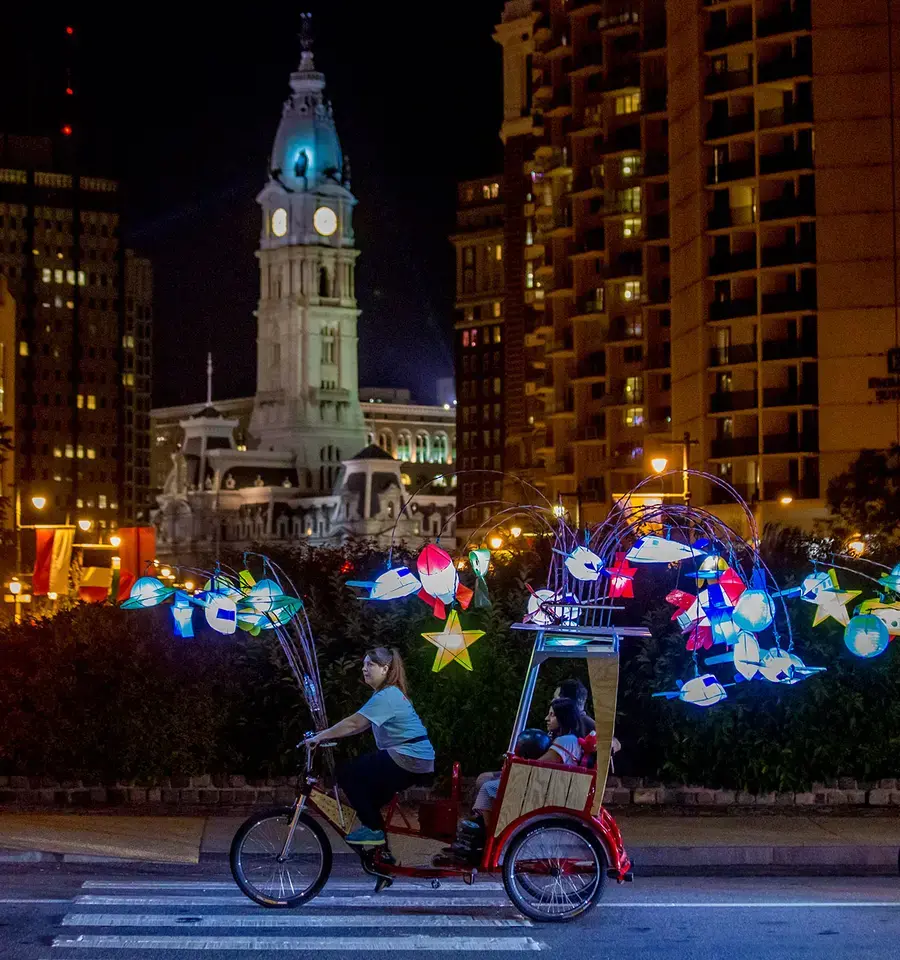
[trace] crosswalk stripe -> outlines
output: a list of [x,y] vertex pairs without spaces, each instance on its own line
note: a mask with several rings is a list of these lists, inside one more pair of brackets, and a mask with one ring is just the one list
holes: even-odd
[[225,927],[274,928],[283,927],[346,928],[359,927],[450,927],[473,926],[506,928],[511,927],[532,927],[532,922],[524,918],[514,919],[447,914],[437,915],[421,915],[411,914],[371,916],[294,913],[267,913],[259,915],[212,915],[188,917],[171,914],[67,914],[62,921],[62,926],[144,927],[218,928]]
[[[439,908],[444,907],[485,907],[510,906],[510,901],[505,897],[487,896],[483,897],[471,896],[461,897],[449,896],[417,897],[399,896],[386,892],[353,897],[320,895],[304,904],[304,908],[321,907],[389,908],[398,906]],[[88,895],[81,895],[74,898],[74,904],[85,906],[150,906],[159,907],[252,905],[252,901],[243,896],[200,896],[144,897]]]
[[[195,880],[142,880],[136,881],[96,880],[83,881],[81,888],[88,890],[169,890],[237,890],[235,881]],[[498,891],[503,889],[503,883],[492,881],[477,881],[474,886],[458,880],[442,881],[440,889],[468,889]],[[374,880],[329,880],[326,885],[326,890],[371,890]],[[401,878],[394,882],[397,886],[407,890],[430,888],[430,881],[416,883]]]
[[84,935],[76,937],[56,937],[52,944],[54,948],[71,948],[105,950],[127,949],[178,950],[313,951],[317,953],[325,951],[385,952],[390,951],[480,951],[504,952],[537,951],[549,949],[548,945],[529,937],[433,937],[425,935],[371,938],[367,937],[260,937],[253,936],[233,937],[108,936]]

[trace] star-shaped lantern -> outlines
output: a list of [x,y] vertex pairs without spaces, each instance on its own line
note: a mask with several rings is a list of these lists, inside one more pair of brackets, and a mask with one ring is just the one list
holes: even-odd
[[438,648],[432,670],[437,673],[450,663],[455,661],[469,671],[473,669],[469,653],[467,648],[485,634],[483,630],[463,630],[458,614],[455,610],[451,610],[442,632],[422,633],[423,637]]
[[814,599],[810,600],[817,608],[813,623],[814,627],[831,617],[844,626],[848,625],[850,617],[845,605],[862,592],[858,590],[840,590],[836,571],[832,569],[827,572],[828,582],[816,590]]
[[606,572],[610,578],[609,596],[613,598],[634,598],[633,583],[638,567],[628,562],[625,552],[617,552],[615,564],[607,568]]

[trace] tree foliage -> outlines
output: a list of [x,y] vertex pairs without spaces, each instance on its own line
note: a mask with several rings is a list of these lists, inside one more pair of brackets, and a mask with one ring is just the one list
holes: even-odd
[[834,536],[842,541],[855,534],[869,535],[873,549],[879,552],[895,549],[900,545],[900,446],[894,445],[887,451],[863,450],[847,471],[832,478],[827,489],[827,503],[831,514],[830,523]]

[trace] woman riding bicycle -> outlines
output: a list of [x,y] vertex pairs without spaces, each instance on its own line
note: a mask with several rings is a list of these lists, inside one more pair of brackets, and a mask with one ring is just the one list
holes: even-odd
[[416,784],[430,783],[433,774],[435,754],[426,729],[407,696],[407,682],[403,662],[397,650],[378,647],[367,652],[363,664],[363,680],[375,692],[357,712],[310,738],[316,743],[349,737],[372,728],[378,750],[342,764],[337,770],[338,783],[362,825],[346,836],[347,843],[365,846],[374,846],[386,843],[381,809],[396,793]]

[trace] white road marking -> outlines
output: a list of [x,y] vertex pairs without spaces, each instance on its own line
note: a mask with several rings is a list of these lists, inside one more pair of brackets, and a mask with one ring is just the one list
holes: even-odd
[[[139,890],[167,889],[178,890],[226,890],[235,891],[237,887],[234,881],[174,880],[154,881],[150,880],[128,881],[103,880],[97,881],[90,880],[82,882],[82,889],[101,890],[114,890],[118,889]],[[499,882],[478,881],[472,886],[458,880],[441,881],[441,889],[470,889],[490,891],[503,891],[503,884]],[[371,890],[375,879],[350,881],[331,880],[325,885],[326,890]],[[411,882],[399,877],[395,882],[396,886],[405,890],[422,889],[430,889],[430,881]]]
[[[377,895],[371,893],[365,896],[349,897],[320,895],[303,905],[304,909],[320,907],[350,907],[383,909],[400,906],[417,906],[433,908],[450,907],[484,907],[511,906],[507,897],[459,897],[438,895],[430,897],[401,897],[385,892]],[[85,906],[142,906],[165,907],[201,906],[254,906],[253,901],[243,896],[198,896],[146,897],[81,895],[74,898],[74,904]]]
[[146,936],[89,936],[57,937],[52,944],[54,948],[74,948],[104,950],[128,949],[171,950],[313,951],[317,953],[327,951],[385,952],[390,951],[481,951],[504,952],[539,951],[549,949],[547,945],[530,937],[451,937],[407,936],[378,938],[360,937],[188,937]]
[[40,903],[71,903],[73,898],[0,898],[0,904],[17,904]]
[[336,929],[343,927],[449,927],[472,926],[495,927],[530,927],[534,924],[525,918],[511,919],[462,915],[399,915],[367,916],[326,914],[284,913],[274,914],[269,912],[259,915],[208,915],[196,917],[187,917],[174,914],[67,914],[62,921],[63,926],[162,927],[168,926],[186,929],[233,927],[266,928],[289,927],[332,927]]
[[786,909],[878,907],[900,907],[900,899],[891,901],[810,901],[736,902],[706,902],[698,901],[676,902],[641,902],[599,903],[599,907],[607,909],[630,909],[639,908],[662,909]]

